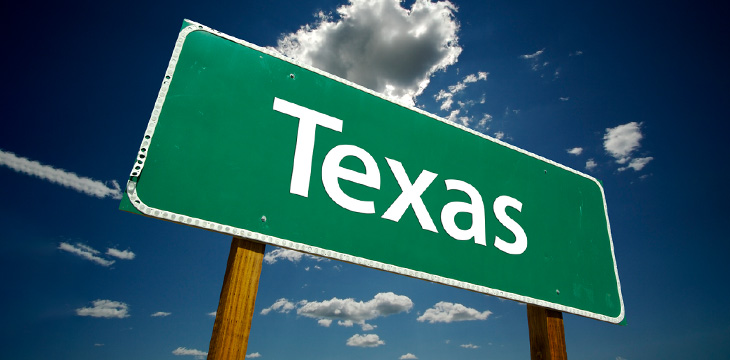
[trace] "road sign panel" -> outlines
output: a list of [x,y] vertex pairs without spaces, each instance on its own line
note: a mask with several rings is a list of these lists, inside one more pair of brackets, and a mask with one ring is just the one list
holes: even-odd
[[602,186],[594,178],[415,108],[400,105],[359,86],[190,21],[180,33],[120,207],[125,210],[313,254],[615,323],[624,319],[624,309]]

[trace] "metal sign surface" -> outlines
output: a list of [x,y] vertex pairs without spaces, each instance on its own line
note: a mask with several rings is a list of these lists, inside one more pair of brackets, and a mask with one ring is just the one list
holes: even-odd
[[615,323],[624,319],[624,308],[602,187],[594,178],[416,109],[396,104],[369,90],[196,23],[186,22],[180,33],[120,208],[133,212],[304,252]]

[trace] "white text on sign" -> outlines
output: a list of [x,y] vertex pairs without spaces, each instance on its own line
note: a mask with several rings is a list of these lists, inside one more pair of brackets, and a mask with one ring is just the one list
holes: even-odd
[[[348,181],[379,190],[381,180],[380,171],[374,158],[365,150],[354,145],[338,145],[331,149],[325,157],[322,166],[322,182],[325,190],[331,199],[341,207],[353,212],[368,214],[375,213],[374,201],[354,199],[343,192],[339,185],[339,179]],[[290,190],[292,194],[308,197],[317,125],[341,133],[344,121],[275,97],[273,105],[274,110],[299,119]],[[455,240],[469,240],[473,238],[476,244],[486,246],[485,210],[481,194],[469,183],[454,179],[448,179],[444,181],[447,190],[458,190],[467,194],[472,202],[450,202],[441,209],[441,222],[444,229]],[[424,169],[412,184],[402,164],[396,160],[385,158],[402,192],[381,217],[393,221],[398,222],[409,206],[413,209],[421,227],[425,230],[437,233],[437,229],[421,198],[421,196],[439,175]],[[503,195],[496,198],[493,203],[493,214],[500,223],[514,234],[515,242],[508,242],[495,235],[494,246],[507,254],[520,255],[527,249],[527,237],[522,227],[505,213],[508,206],[522,212],[522,202],[512,197]],[[361,173],[340,166],[341,161],[348,156],[357,157],[365,166],[365,172]],[[472,214],[472,226],[468,229],[462,229],[457,226],[455,220],[456,215],[462,212]]]

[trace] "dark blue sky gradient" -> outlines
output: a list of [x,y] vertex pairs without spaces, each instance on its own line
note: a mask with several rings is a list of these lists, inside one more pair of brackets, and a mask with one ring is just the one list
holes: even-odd
[[[493,115],[490,133],[503,130],[509,143],[584,172],[586,159],[594,158],[599,168],[589,173],[604,182],[628,325],[618,326],[566,314],[564,323],[570,359],[719,359],[730,353],[730,313],[727,306],[729,192],[726,186],[728,99],[728,10],[708,3],[545,1],[456,1],[463,52],[457,64],[436,75],[418,102],[426,110],[445,117],[432,96],[477,70],[490,72],[488,81],[474,85],[473,100],[486,96],[482,111]],[[205,314],[216,309],[230,242],[226,236],[124,213],[116,200],[93,198],[0,166],[0,269],[4,289],[0,307],[6,312],[0,332],[4,357],[15,359],[166,359],[179,346],[207,351],[213,319]],[[220,2],[136,1],[129,2],[3,3],[6,22],[2,61],[4,71],[0,149],[87,177],[125,184],[184,17],[261,46],[275,46],[277,38],[313,21],[317,10],[332,11],[341,3],[333,1],[224,1]],[[395,359],[410,351],[420,359],[461,358],[525,359],[529,354],[525,307],[516,303],[344,264],[307,260],[264,265],[256,313],[280,299],[320,301],[335,297],[369,301],[376,293],[392,291],[412,298],[414,310],[373,321],[386,345],[374,349],[346,347],[344,340],[361,329],[317,326],[316,320],[285,314],[256,315],[248,353],[260,352],[263,359],[303,358],[320,359]],[[642,171],[620,171],[603,147],[604,130],[634,121],[640,123],[644,137],[637,155],[655,157]],[[487,321],[429,325],[414,318],[440,300],[494,312]],[[103,251],[108,247],[133,250],[138,258],[104,268],[57,249],[60,242],[83,243]],[[76,316],[74,311],[99,298],[129,303],[131,317],[123,319],[100,319]],[[550,63],[536,71],[521,56],[545,49],[539,60]],[[566,148],[584,147],[583,156],[567,155]],[[149,317],[159,310],[173,313],[168,318]],[[469,342],[482,346],[474,351],[458,347]],[[326,268],[319,272],[303,270],[316,264]]]

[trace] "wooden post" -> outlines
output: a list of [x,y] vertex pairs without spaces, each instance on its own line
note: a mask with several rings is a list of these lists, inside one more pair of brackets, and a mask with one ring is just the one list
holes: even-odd
[[562,313],[561,312],[537,306],[528,304],[527,310],[530,344],[531,360],[567,360],[567,355]]
[[245,358],[255,304],[258,285],[262,267],[265,245],[245,239],[233,237],[231,246],[210,344],[207,359],[212,360],[241,360]]

